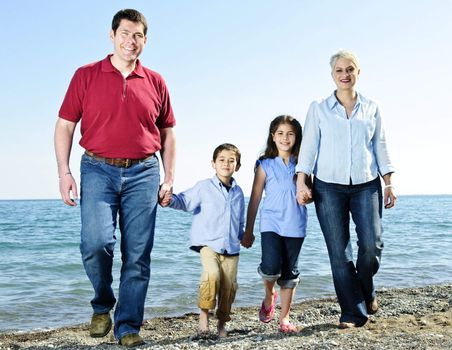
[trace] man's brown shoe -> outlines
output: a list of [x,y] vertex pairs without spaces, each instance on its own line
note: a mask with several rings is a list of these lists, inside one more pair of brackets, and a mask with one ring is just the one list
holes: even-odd
[[379,307],[378,303],[376,298],[373,299],[373,300],[367,303],[367,312],[369,315],[373,315],[374,314],[378,311]]
[[93,314],[91,321],[90,328],[90,336],[95,338],[102,337],[106,336],[108,334],[112,327],[112,321],[109,313],[104,313],[106,314]]
[[143,340],[139,334],[135,333],[125,334],[119,341],[119,344],[130,348],[141,345],[145,344],[144,340]]

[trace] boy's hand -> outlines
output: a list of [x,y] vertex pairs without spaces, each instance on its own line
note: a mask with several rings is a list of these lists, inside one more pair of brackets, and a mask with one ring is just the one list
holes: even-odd
[[245,232],[243,238],[242,236],[241,245],[246,248],[250,248],[252,246],[255,239],[255,237],[253,233],[251,232]]
[[163,197],[159,197],[159,203],[162,207],[166,207],[170,204],[172,197],[172,187],[171,190],[165,192],[164,196]]

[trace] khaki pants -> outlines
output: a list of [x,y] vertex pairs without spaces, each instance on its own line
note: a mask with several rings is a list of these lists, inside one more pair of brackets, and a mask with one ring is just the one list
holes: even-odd
[[204,309],[211,310],[215,309],[217,294],[218,296],[218,305],[216,315],[218,319],[225,322],[230,320],[230,313],[232,304],[235,298],[238,285],[237,282],[237,271],[239,256],[225,256],[217,253],[208,247],[203,247],[200,252],[200,256],[203,269],[200,282],[199,291],[199,308]]

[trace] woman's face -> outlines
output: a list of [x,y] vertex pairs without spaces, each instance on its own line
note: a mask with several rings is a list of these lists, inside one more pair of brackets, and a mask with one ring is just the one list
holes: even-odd
[[332,76],[336,85],[339,90],[348,90],[353,89],[359,76],[360,70],[355,66],[351,60],[343,58],[339,58],[336,62],[332,72]]

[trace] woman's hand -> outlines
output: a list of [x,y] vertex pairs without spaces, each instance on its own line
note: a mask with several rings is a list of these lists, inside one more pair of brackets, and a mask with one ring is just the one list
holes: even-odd
[[384,189],[384,205],[385,209],[389,209],[395,206],[396,201],[397,197],[395,193],[394,188],[392,185],[386,185]]
[[393,185],[392,184],[392,173],[388,173],[383,176],[384,183],[385,185],[383,191],[384,191],[383,196],[383,204],[385,209],[389,209],[395,206],[395,204],[397,197],[395,193],[395,189]]

